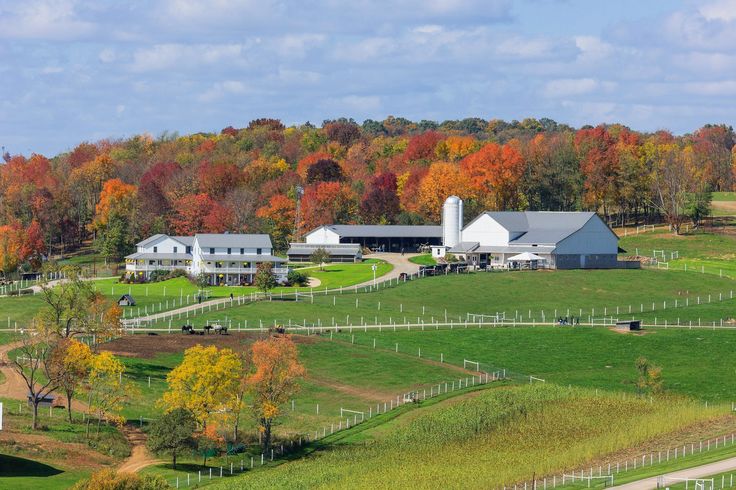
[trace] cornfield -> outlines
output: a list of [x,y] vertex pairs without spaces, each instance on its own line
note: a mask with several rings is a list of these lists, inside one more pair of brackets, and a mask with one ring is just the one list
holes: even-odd
[[593,390],[540,384],[481,392],[461,400],[451,400],[423,410],[414,417],[398,418],[375,431],[373,439],[368,442],[322,452],[306,459],[248,475],[240,479],[222,483],[217,488],[335,488],[382,488],[411,486],[417,488],[498,488],[520,481],[564,471],[693,425],[723,416],[729,407],[709,407],[682,398],[644,399],[607,392],[598,394]]

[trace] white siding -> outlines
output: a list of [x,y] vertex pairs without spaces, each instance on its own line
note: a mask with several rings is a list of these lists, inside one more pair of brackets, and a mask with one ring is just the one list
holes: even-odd
[[557,255],[572,254],[617,254],[618,248],[618,239],[602,220],[597,216],[593,216],[582,228],[568,237],[558,243],[555,252]]
[[[166,236],[163,236],[151,243],[149,243],[144,247],[137,247],[137,251],[143,253],[154,253],[154,246],[156,249],[156,253],[186,253],[186,245],[177,241],[170,237]],[[176,251],[173,250],[176,246]]]
[[461,231],[461,242],[478,242],[483,246],[507,246],[509,242],[509,231],[502,226],[488,215],[484,214],[468,225]]
[[340,244],[340,238],[338,234],[324,226],[323,226],[306,235],[305,243],[312,244]]

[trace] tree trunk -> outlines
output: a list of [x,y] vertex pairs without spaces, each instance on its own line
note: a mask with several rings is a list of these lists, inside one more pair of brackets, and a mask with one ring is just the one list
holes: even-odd
[[263,434],[262,445],[264,454],[268,452],[271,444],[271,421],[262,420],[261,424],[264,429]]
[[174,471],[176,468],[176,453],[175,450],[172,454],[173,460],[172,464]]
[[71,409],[73,393],[71,391],[67,391],[66,395],[67,401],[67,405],[68,419],[71,424],[72,421],[72,407]]
[[38,405],[39,403],[37,399],[39,397],[35,396],[34,395],[33,406],[32,427],[33,430],[37,430],[38,426]]

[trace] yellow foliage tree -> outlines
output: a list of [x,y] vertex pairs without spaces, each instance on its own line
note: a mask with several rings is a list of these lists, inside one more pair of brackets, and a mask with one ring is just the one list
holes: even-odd
[[204,427],[213,413],[219,412],[232,413],[240,404],[239,391],[243,370],[242,359],[231,349],[197,345],[186,350],[183,361],[167,375],[168,389],[158,403],[166,412],[178,408],[183,408],[190,411]]
[[89,346],[75,339],[69,338],[62,338],[56,344],[51,352],[50,363],[50,368],[59,386],[65,393],[67,400],[68,421],[72,422],[72,401],[75,394],[89,374],[94,356]]
[[[98,436],[102,419],[120,426],[126,421],[120,413],[123,407],[123,403],[131,393],[132,387],[123,382],[124,364],[108,351],[104,351],[99,354],[93,356],[90,365],[90,372],[87,380],[88,404],[89,415],[97,417],[97,434]],[[86,434],[89,438],[89,427],[90,421],[88,417]]]
[[250,360],[251,371],[244,379],[249,392],[252,396],[252,407],[253,413],[259,425],[259,431],[263,451],[267,453],[271,444],[271,433],[274,422],[281,412],[281,407],[298,392],[299,386],[298,382],[306,373],[305,368],[299,363],[296,346],[289,336],[277,335],[256,342],[252,345]]
[[478,141],[474,138],[469,136],[451,136],[446,139],[438,143],[435,152],[439,158],[451,161],[458,161],[478,149],[479,145]]

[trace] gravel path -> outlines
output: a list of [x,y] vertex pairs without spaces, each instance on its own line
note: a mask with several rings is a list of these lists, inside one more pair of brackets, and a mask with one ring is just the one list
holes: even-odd
[[[728,459],[691,468],[680,470],[665,474],[660,476],[671,478],[688,478],[692,479],[709,477],[708,476],[736,470],[736,456]],[[611,487],[612,489],[629,490],[648,490],[657,488],[658,475],[656,476],[618,486]],[[667,482],[671,485],[675,483]]]

